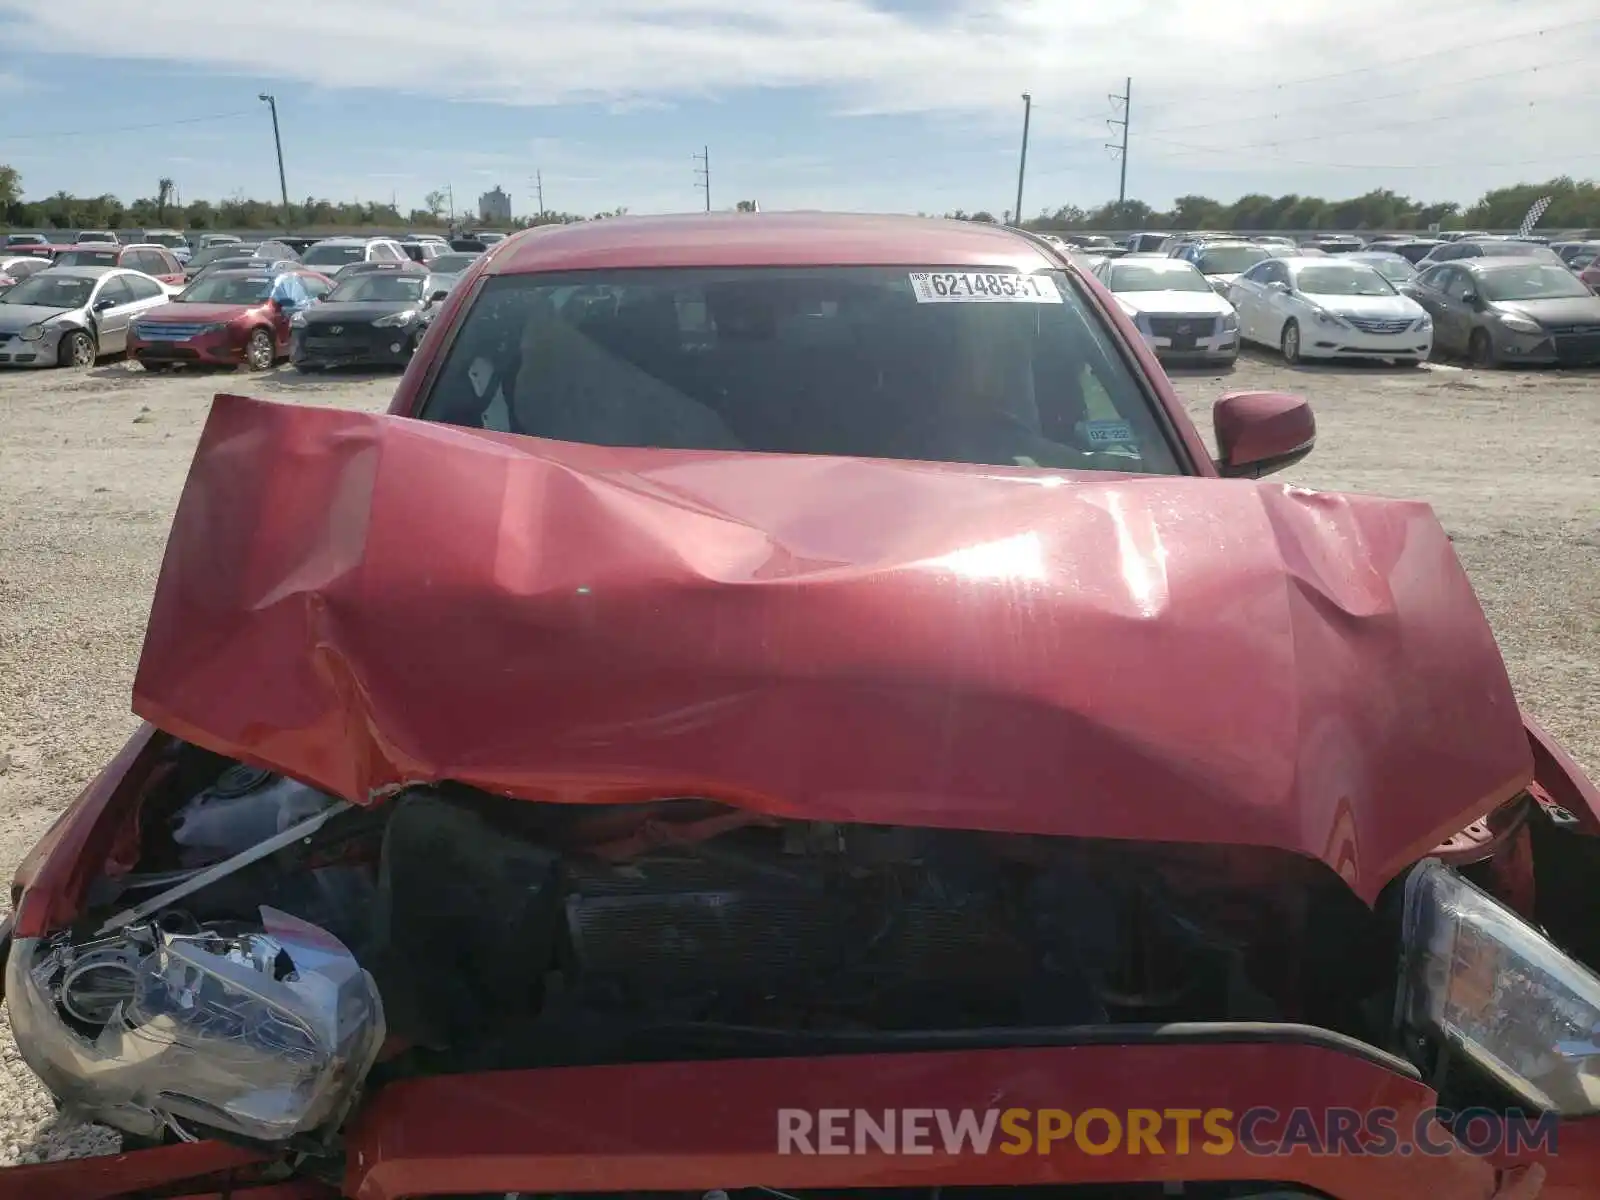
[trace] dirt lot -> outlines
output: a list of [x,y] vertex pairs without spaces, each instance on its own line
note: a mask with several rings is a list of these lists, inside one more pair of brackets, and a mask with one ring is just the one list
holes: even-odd
[[[0,375],[0,870],[6,877],[57,813],[130,732],[129,687],[167,528],[210,397],[220,389],[297,402],[380,408],[393,390],[393,376],[301,379],[287,368],[263,377],[154,378],[118,363],[81,375],[58,372]],[[1229,375],[1195,374],[1177,382],[1201,428],[1209,431],[1209,405],[1224,389],[1265,388],[1298,391],[1312,398],[1321,431],[1320,448],[1288,477],[1309,486],[1426,498],[1433,502],[1453,536],[1492,620],[1523,701],[1595,772],[1600,764],[1600,373],[1482,373],[1449,368],[1290,368],[1251,357]],[[50,1103],[20,1061],[5,1024],[0,1030],[0,1164],[114,1150],[116,1134],[56,1123]]]

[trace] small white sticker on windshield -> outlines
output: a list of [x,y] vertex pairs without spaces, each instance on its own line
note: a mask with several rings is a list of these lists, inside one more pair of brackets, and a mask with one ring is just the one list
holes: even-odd
[[1136,441],[1129,422],[1114,420],[1093,420],[1082,423],[1084,435],[1090,446],[1126,445]]
[[909,278],[917,303],[1007,303],[1062,304],[1063,300],[1054,280],[1047,276],[1010,273],[938,272],[912,272]]

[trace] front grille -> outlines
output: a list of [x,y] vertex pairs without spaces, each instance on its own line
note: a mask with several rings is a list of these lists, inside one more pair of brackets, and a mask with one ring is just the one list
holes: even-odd
[[1594,333],[1558,335],[1553,338],[1558,361],[1563,364],[1580,365],[1600,363],[1600,330]]
[[142,359],[182,361],[197,361],[200,356],[198,351],[189,347],[174,345],[152,345],[139,353]]
[[1209,314],[1198,315],[1152,316],[1147,319],[1153,336],[1168,338],[1193,338],[1211,336],[1216,317]]
[[1404,332],[1414,323],[1410,319],[1387,319],[1356,317],[1344,317],[1349,325],[1362,332],[1380,335],[1392,335]]
[[1581,336],[1593,335],[1600,336],[1600,323],[1577,323],[1579,324],[1556,325],[1552,324],[1545,327],[1556,337],[1576,335]]
[[134,335],[143,341],[184,341],[193,338],[208,328],[206,323],[164,323],[135,324],[133,328]]
[[[303,349],[308,353],[336,357],[345,357],[376,353],[386,353],[389,343],[400,339],[405,331],[377,328],[366,322],[353,322],[336,326],[313,326],[306,331],[302,340]],[[336,327],[342,331],[337,335],[331,334],[331,329]]]

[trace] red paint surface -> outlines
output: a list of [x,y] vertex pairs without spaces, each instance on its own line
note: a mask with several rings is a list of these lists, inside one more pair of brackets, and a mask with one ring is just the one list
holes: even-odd
[[758,1185],[782,1189],[1264,1179],[1304,1184],[1343,1198],[1489,1197],[1494,1172],[1489,1163],[1461,1152],[1442,1157],[1314,1156],[1300,1149],[1285,1158],[1197,1152],[1179,1156],[1169,1125],[1164,1155],[1084,1154],[1069,1142],[1047,1154],[1005,1155],[994,1146],[985,1155],[779,1155],[777,1110],[924,1108],[1111,1110],[1125,1115],[1130,1109],[1231,1109],[1236,1117],[1257,1106],[1398,1110],[1398,1128],[1409,1130],[1435,1100],[1423,1085],[1345,1053],[1308,1045],[1125,1045],[761,1061],[712,1062],[461,1075],[392,1086],[373,1099],[350,1133],[346,1193],[358,1200],[385,1200],[432,1192],[697,1190]]
[[1528,745],[1493,638],[1445,535],[1427,506],[1235,481],[1127,477],[793,456],[614,449],[477,433],[387,416],[218,398],[174,521],[135,686],[135,711],[161,728],[219,752],[272,767],[362,804],[407,782],[453,779],[496,793],[582,804],[697,794],[775,816],[1096,837],[1271,846],[1325,861],[1366,899],[1419,855],[1524,784],[1530,774]]
[[[198,1179],[261,1161],[259,1156],[247,1150],[217,1142],[182,1143],[143,1151],[53,1163],[16,1166],[0,1169],[0,1200],[114,1200],[135,1191]],[[235,1194],[253,1200],[269,1200],[246,1190]]]

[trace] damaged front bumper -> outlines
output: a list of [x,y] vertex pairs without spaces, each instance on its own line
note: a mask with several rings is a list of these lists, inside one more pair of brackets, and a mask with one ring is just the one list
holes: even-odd
[[[1146,1030],[1074,1034],[1080,1044],[758,1061],[744,1060],[459,1075],[394,1084],[379,1093],[349,1128],[342,1170],[299,1182],[298,1196],[382,1200],[432,1196],[640,1192],[766,1196],[901,1187],[923,1194],[966,1187],[1098,1186],[1097,1195],[1151,1196],[1181,1180],[1184,1196],[1479,1199],[1506,1197],[1572,1200],[1595,1196],[1600,1179],[1600,1124],[1563,1122],[1548,1152],[1510,1164],[1500,1156],[1471,1153],[1438,1130],[1427,1152],[1407,1153],[1404,1139],[1386,1152],[1330,1153],[1311,1143],[1282,1148],[1291,1114],[1305,1113],[1322,1134],[1339,1113],[1384,1111],[1402,1131],[1426,1126],[1437,1097],[1402,1064],[1323,1030],[1217,1025]],[[194,1183],[196,1194],[277,1200],[271,1162],[214,1141],[100,1159],[0,1171],[0,1195],[110,1200],[141,1189]],[[950,1147],[932,1115],[922,1118],[933,1146],[866,1147],[785,1144],[785,1114],[837,1115],[847,1131],[853,1114],[984,1112],[993,1108],[1016,1114],[1059,1114],[1086,1119],[1093,1135],[1020,1150],[1003,1133],[981,1148],[972,1138]],[[1249,1140],[1236,1136],[1226,1145],[1201,1133],[1203,1116],[1226,1111],[1235,1130],[1246,1113],[1264,1113]],[[1135,1147],[1125,1133],[1142,1113],[1159,1126]],[[199,1188],[226,1166],[232,1190]],[[1517,1190],[1531,1168],[1542,1173],[1542,1190]],[[1182,1115],[1194,1136],[1176,1135]]]

